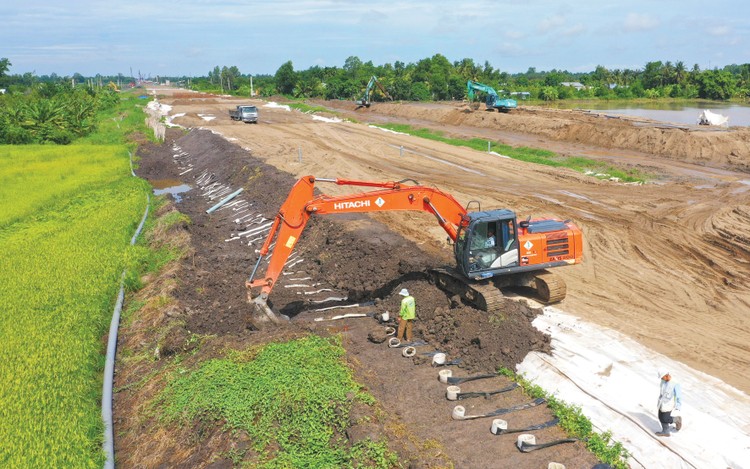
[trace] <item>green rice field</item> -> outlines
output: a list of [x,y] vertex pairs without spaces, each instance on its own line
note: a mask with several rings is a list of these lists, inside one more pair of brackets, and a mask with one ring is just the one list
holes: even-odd
[[144,182],[130,176],[128,149],[123,145],[31,145],[27,146],[0,146],[0,384],[0,468],[102,467],[105,457],[102,451],[101,388],[106,344],[102,338],[107,331],[122,272],[127,263],[130,240],[145,210],[147,188]]

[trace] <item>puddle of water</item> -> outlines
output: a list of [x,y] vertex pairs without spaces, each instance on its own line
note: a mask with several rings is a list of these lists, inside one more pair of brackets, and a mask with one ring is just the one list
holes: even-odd
[[151,185],[152,185],[154,189],[165,189],[170,187],[182,185],[184,183],[178,179],[163,179],[151,181]]
[[180,194],[189,191],[192,187],[187,184],[183,184],[181,181],[173,179],[156,180],[152,182],[154,196],[155,195],[171,194],[177,204],[183,199]]
[[605,111],[609,114],[621,114],[647,118],[664,122],[669,122],[692,125],[697,125],[698,118],[701,112],[706,109],[729,117],[729,126],[750,126],[750,106],[735,103],[700,101],[681,103],[638,103],[613,100],[613,101],[590,102],[586,103],[577,102],[560,102],[548,107],[583,109],[595,112]]

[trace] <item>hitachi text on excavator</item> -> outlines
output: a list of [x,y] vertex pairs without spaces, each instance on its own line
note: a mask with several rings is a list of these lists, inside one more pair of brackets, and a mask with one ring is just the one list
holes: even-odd
[[[431,270],[429,274],[436,285],[451,295],[460,295],[463,300],[482,310],[494,313],[503,300],[500,288],[512,286],[532,287],[541,301],[548,303],[560,302],[566,295],[566,285],[561,278],[546,269],[582,262],[582,232],[573,222],[554,219],[529,219],[518,221],[514,211],[503,209],[482,211],[478,201],[470,201],[465,208],[452,196],[436,188],[423,186],[410,179],[394,182],[376,182],[304,176],[296,182],[276,216],[246,285],[249,299],[255,305],[254,322],[280,321],[266,303],[310,216],[343,213],[390,211],[423,211],[433,214],[452,242],[456,266]],[[320,181],[345,186],[370,187],[374,190],[343,196],[314,195],[315,185]],[[266,273],[256,279],[261,262],[270,255]],[[467,210],[475,204],[477,211]]]

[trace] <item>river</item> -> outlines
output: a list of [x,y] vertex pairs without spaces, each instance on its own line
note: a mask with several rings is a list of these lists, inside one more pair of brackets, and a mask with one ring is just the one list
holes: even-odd
[[672,102],[634,103],[615,101],[607,101],[567,102],[563,101],[545,106],[563,109],[583,109],[598,112],[604,111],[608,114],[620,114],[647,118],[664,122],[695,125],[701,112],[705,109],[729,117],[729,126],[750,126],[750,105],[744,105],[724,102],[694,101],[676,103]]

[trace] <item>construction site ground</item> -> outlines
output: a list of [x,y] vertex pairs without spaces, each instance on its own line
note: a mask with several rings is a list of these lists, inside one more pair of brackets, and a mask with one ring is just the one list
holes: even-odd
[[[357,110],[351,101],[316,102],[332,111],[313,116],[262,101],[192,94],[177,90],[155,89],[159,102],[170,106],[171,121],[191,131],[169,129],[165,145],[143,145],[138,175],[161,185],[165,180],[192,185],[175,206],[193,220],[187,228],[194,252],[174,273],[177,303],[167,316],[180,318],[185,330],[173,330],[173,349],[190,333],[210,334],[238,347],[313,330],[319,333],[343,333],[350,363],[389,415],[377,431],[392,437],[394,447],[412,467],[544,467],[553,460],[571,467],[591,467],[596,462],[579,441],[524,455],[514,448],[514,435],[494,436],[489,432],[490,420],[454,421],[449,417],[453,407],[425,353],[439,349],[464,360],[453,374],[467,376],[504,366],[512,369],[531,350],[549,350],[549,339],[529,324],[538,311],[536,302],[508,301],[504,316],[496,319],[447,297],[419,275],[428,267],[453,263],[445,234],[430,214],[390,213],[341,219],[315,219],[298,246],[305,276],[325,290],[309,297],[298,289],[277,287],[272,294],[273,307],[293,318],[290,325],[273,333],[248,331],[245,281],[257,257],[255,247],[235,235],[247,229],[227,211],[205,214],[211,204],[198,190],[196,179],[207,171],[229,187],[241,188],[257,213],[272,217],[296,178],[310,176],[390,182],[408,178],[445,190],[463,203],[478,199],[483,209],[512,208],[522,219],[529,215],[574,219],[584,232],[584,263],[556,270],[568,284],[568,296],[558,307],[566,312],[620,332],[653,349],[748,392],[748,302],[750,179],[747,175],[750,133],[746,128],[714,129],[669,125],[577,111],[551,110],[525,106],[506,114],[476,111],[464,103],[379,103]],[[117,460],[129,466],[230,464],[219,456],[233,443],[207,436],[191,447],[169,438],[179,448],[140,437],[146,421],[137,416],[144,393],[128,392],[128,381],[139,378],[123,370],[116,399],[116,427],[122,427]],[[567,170],[519,162],[491,154],[376,129],[367,123],[402,122],[464,138],[478,137],[503,143],[549,149],[566,156],[586,156],[649,174],[647,184],[624,184]],[[419,303],[414,337],[427,341],[415,359],[402,358],[401,351],[368,340],[368,335],[383,328],[372,317],[318,322],[313,318],[347,313],[397,311],[401,287],[409,288]],[[487,412],[530,400],[517,390],[471,404],[471,414]],[[259,105],[260,121],[256,126],[230,121],[227,110],[242,102]],[[314,297],[328,306],[335,295],[347,296],[349,302],[376,300],[373,306],[314,313]],[[551,412],[542,406],[512,414],[514,428],[549,420]],[[467,391],[503,387],[509,382],[501,377],[466,384]],[[554,427],[536,433],[541,442],[564,438],[563,432]],[[343,194],[347,188],[323,183],[317,187],[329,195]],[[193,168],[184,174],[179,159],[190,158]],[[129,344],[141,348],[148,340],[140,336]]]

